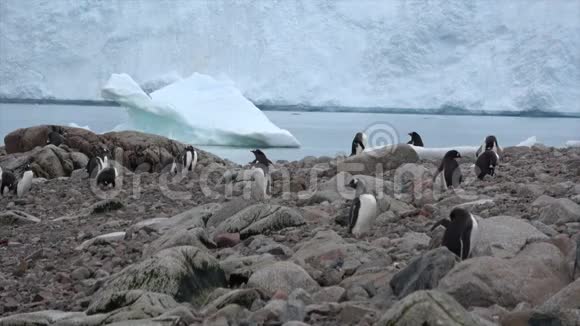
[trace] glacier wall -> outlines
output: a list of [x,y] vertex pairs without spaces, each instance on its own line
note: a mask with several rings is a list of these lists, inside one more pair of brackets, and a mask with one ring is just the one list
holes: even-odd
[[0,97],[15,98],[101,99],[100,90],[112,72],[127,72],[143,85],[153,85],[173,76],[188,76],[194,72],[227,77],[251,100],[259,104],[409,108],[435,108],[448,106],[484,110],[535,110],[580,112],[580,0],[449,1],[299,0],[130,0],[1,0],[0,5]]

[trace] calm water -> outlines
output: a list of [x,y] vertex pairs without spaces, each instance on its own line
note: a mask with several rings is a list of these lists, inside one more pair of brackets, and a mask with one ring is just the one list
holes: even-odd
[[[377,145],[395,141],[404,142],[409,141],[409,131],[417,131],[422,137],[426,147],[444,147],[479,144],[485,135],[495,134],[502,146],[515,145],[531,136],[536,136],[539,142],[553,146],[563,146],[566,141],[580,139],[580,119],[570,118],[531,118],[496,116],[457,116],[363,113],[292,112],[274,111],[265,111],[266,115],[279,127],[289,130],[302,144],[302,148],[270,148],[265,151],[272,160],[297,160],[309,155],[318,156],[327,155],[331,156],[340,153],[349,153],[353,135],[359,131],[367,131],[370,144]],[[0,139],[15,129],[41,124],[53,124],[87,126],[92,130],[100,133],[110,131],[117,125],[129,119],[124,109],[117,107],[106,107],[16,104],[0,104]],[[251,161],[253,157],[248,148],[234,148],[222,146],[199,146],[204,149],[235,162],[244,163]]]

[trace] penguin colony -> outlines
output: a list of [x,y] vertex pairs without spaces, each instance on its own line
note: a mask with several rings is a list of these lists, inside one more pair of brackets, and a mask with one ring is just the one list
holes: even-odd
[[[477,240],[478,230],[478,224],[473,215],[463,208],[456,208],[451,211],[449,218],[438,222],[431,228],[434,229],[440,225],[446,228],[442,244],[463,260],[469,257]],[[374,195],[368,192],[364,179],[354,178],[346,185],[355,189],[355,196],[350,209],[348,228],[348,232],[359,239],[371,230],[378,211],[377,201]],[[96,178],[96,185],[115,188],[118,171],[110,157],[110,151],[104,146],[101,151],[90,159],[86,167],[89,178]],[[250,163],[250,171],[254,199],[265,199],[271,186],[269,171],[272,162],[259,148],[251,151],[256,158]],[[477,160],[475,166],[476,175],[480,180],[486,175],[494,176],[502,149],[498,144],[496,137],[491,135],[486,137],[476,154]],[[0,169],[0,195],[6,195],[10,192],[14,192],[20,197],[25,195],[31,187],[33,175],[30,165],[26,165],[20,181],[16,183],[16,178],[13,173]],[[463,180],[457,159],[461,158],[461,154],[456,150],[450,150],[444,156],[434,178],[441,175],[446,187],[457,187]],[[180,171],[183,176],[195,170],[198,159],[198,152],[189,144],[178,156],[171,161],[170,173],[175,175]],[[351,147],[351,156],[358,155],[365,150],[367,138],[364,132],[357,132],[353,139]],[[45,143],[59,146],[65,143],[65,133],[61,128],[53,126]],[[424,144],[420,135],[416,131],[408,134],[412,139],[406,143],[423,148]],[[223,178],[227,182],[235,180],[239,174],[227,171]],[[576,259],[572,276],[574,278],[580,255]],[[580,239],[578,245],[580,249]]]

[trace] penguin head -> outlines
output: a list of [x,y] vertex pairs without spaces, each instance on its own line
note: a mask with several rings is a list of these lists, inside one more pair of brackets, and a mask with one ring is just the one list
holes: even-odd
[[444,158],[450,159],[454,159],[461,158],[461,154],[456,150],[451,150],[446,153]]
[[360,182],[361,181],[357,178],[353,178],[348,184],[347,186],[352,188],[356,189],[358,185]]
[[194,150],[194,149],[192,145],[188,145],[185,149],[186,151],[190,151],[193,152]]
[[29,163],[27,163],[26,165],[25,163],[24,170],[25,171],[31,171],[31,168]]
[[498,146],[497,142],[497,138],[493,135],[490,135],[486,137],[485,142],[485,149],[488,150]]
[[252,150],[251,152],[256,155],[266,155],[259,149],[254,149],[256,150]]

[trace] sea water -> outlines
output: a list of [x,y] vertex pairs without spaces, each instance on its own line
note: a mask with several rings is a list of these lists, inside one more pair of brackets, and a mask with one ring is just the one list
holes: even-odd
[[[447,147],[479,144],[486,135],[492,134],[496,135],[502,147],[516,145],[531,136],[536,136],[538,142],[551,146],[564,146],[566,141],[580,139],[580,118],[517,117],[505,116],[426,115],[343,112],[314,112],[264,111],[272,122],[281,128],[289,130],[301,143],[301,148],[269,148],[264,150],[271,160],[299,160],[306,156],[333,156],[339,154],[350,154],[351,143],[356,132],[363,131],[369,136],[369,146],[378,146],[390,143],[407,142],[410,138],[407,133],[415,131],[420,134],[426,147]],[[110,131],[128,119],[125,109],[119,107],[62,105],[24,104],[0,104],[0,139],[15,129],[42,124],[53,124],[86,127],[95,132],[101,133]],[[246,163],[254,159],[249,148],[237,148],[225,146],[200,146],[198,147],[238,163]]]

